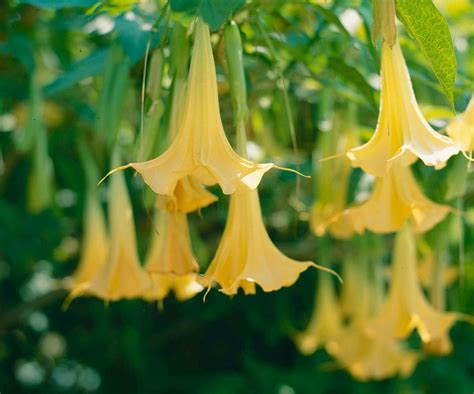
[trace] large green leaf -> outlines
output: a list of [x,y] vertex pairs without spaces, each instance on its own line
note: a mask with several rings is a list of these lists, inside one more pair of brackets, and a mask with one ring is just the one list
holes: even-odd
[[210,26],[214,30],[220,27],[227,18],[240,7],[244,5],[245,0],[170,0],[170,4],[173,11],[186,13],[195,16],[201,16]]
[[454,106],[453,95],[454,85],[456,77],[456,59],[453,44],[447,22],[442,14],[440,13],[431,0],[396,0],[397,11],[401,20],[410,34],[414,37],[430,64],[434,73],[442,87],[452,106]]
[[19,4],[29,4],[41,8],[57,9],[75,7],[82,7],[84,8],[92,6],[97,0],[19,0]]

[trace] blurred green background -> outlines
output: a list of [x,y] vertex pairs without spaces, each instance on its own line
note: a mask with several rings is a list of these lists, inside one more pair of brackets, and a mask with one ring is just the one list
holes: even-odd
[[[8,393],[338,393],[472,393],[474,389],[474,333],[471,326],[459,322],[451,332],[455,350],[445,358],[425,357],[410,378],[364,383],[356,382],[322,350],[311,356],[301,356],[288,335],[306,326],[312,310],[317,272],[308,270],[294,286],[275,292],[229,298],[213,289],[203,304],[202,294],[182,303],[169,296],[161,307],[141,300],[107,304],[92,298],[79,298],[66,310],[61,309],[66,293],[57,287],[57,280],[71,274],[78,263],[83,227],[82,223],[86,183],[77,148],[79,139],[89,144],[102,174],[109,170],[110,136],[117,132],[129,162],[137,159],[144,57],[151,29],[165,2],[101,2],[83,0],[2,1],[0,5],[0,393]],[[251,115],[249,134],[255,148],[254,157],[273,159],[311,174],[311,155],[320,132],[332,118],[334,109],[344,111],[348,102],[358,105],[357,129],[373,130],[377,120],[379,51],[370,40],[371,6],[368,0],[352,0],[300,2],[254,0],[244,5],[238,1],[223,2],[222,20],[217,12],[214,40],[222,117],[231,143],[234,139],[230,98],[226,78],[221,25],[233,10],[242,31]],[[270,172],[259,187],[263,214],[270,235],[279,248],[293,258],[331,263],[338,272],[342,256],[353,254],[359,240],[347,242],[312,236],[304,217],[314,198],[314,184],[302,179],[298,187],[292,173]],[[465,246],[464,285],[455,284],[448,294],[449,308],[468,313],[474,311],[473,258],[474,187],[470,173],[466,189],[449,203],[465,210],[464,234],[459,234],[459,220],[453,215],[437,230],[445,233],[450,261],[457,265],[459,243]],[[474,83],[474,30],[472,1],[436,1],[448,20],[459,64],[454,100],[458,111],[465,109]],[[402,43],[419,101],[439,129],[452,112],[429,65],[413,41],[401,30]],[[213,188],[220,201],[189,217],[194,251],[203,271],[211,259],[225,225],[228,199]],[[169,104],[170,80],[167,28],[175,22],[187,23],[191,17],[184,13],[170,13],[154,31],[150,49],[162,48],[165,61],[161,91],[156,103],[160,112],[158,142],[165,140]],[[135,215],[140,253],[143,258],[151,229],[150,218],[145,207],[151,197],[140,179],[126,172]],[[414,170],[427,195],[441,202],[453,185],[457,157],[439,173],[418,165]],[[392,238],[385,235],[383,260],[388,263]],[[294,153],[290,131],[291,120],[297,133],[298,153]],[[281,74],[288,83],[289,108],[281,87]],[[362,174],[354,171],[350,199]],[[99,187],[105,201],[107,185]],[[274,45],[269,51],[267,37]]]

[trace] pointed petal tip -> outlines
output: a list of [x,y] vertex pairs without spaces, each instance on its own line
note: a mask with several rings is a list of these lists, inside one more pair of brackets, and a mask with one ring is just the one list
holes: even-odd
[[129,163],[129,164],[121,166],[111,170],[98,182],[97,186],[100,186],[108,177],[116,172],[124,170],[128,168],[133,167],[132,164],[134,163]]

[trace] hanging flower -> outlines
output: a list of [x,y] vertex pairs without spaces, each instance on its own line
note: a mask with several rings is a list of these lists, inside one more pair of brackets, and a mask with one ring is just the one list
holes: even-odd
[[123,175],[119,174],[112,178],[109,193],[109,208],[110,246],[107,261],[99,271],[88,281],[74,287],[69,296],[69,300],[84,294],[90,294],[108,301],[141,297],[150,289],[151,283],[149,277],[140,265],[136,247],[136,239],[133,213],[127,189]]
[[150,273],[183,275],[199,271],[199,266],[194,257],[192,252],[186,213],[161,211],[158,214],[158,227],[153,230],[153,237],[150,250],[146,260],[145,269]]
[[440,312],[430,305],[423,294],[417,278],[416,269],[416,250],[414,237],[411,227],[408,223],[398,234],[396,238],[392,266],[392,273],[390,286],[387,297],[381,310],[372,320],[369,325],[373,332],[382,332],[386,335],[396,338],[406,338],[415,328],[424,343],[441,340],[446,337],[450,329],[457,320],[463,317],[459,314],[451,312]]
[[456,142],[461,145],[463,151],[468,152],[472,152],[474,149],[474,97],[471,95],[471,99],[464,113],[452,120],[448,126],[446,130],[448,135]]
[[440,135],[432,129],[421,113],[415,97],[407,67],[398,40],[391,48],[385,41],[382,45],[382,58],[381,75],[382,81],[380,111],[377,127],[373,136],[365,145],[350,150],[347,154],[354,167],[360,167],[366,172],[378,177],[383,177],[392,164],[398,163],[406,167],[413,163],[419,158],[428,166],[433,166],[438,169],[444,167],[448,159],[460,151],[462,147],[448,137]]
[[210,192],[193,176],[187,176],[179,180],[172,196],[164,195],[157,195],[156,203],[156,207],[168,211],[175,211],[185,213],[189,213],[205,207],[215,202],[219,198]]
[[[368,323],[373,315],[378,311],[383,299],[383,282],[380,274],[369,275],[368,257],[366,253],[357,253],[357,260],[347,260],[344,265],[341,301],[341,309],[349,319],[349,324],[341,329],[339,334],[326,344],[326,350],[346,369],[357,379],[364,381],[373,379],[378,380],[400,375],[404,377],[409,376],[413,371],[420,357],[418,353],[407,349],[404,344],[394,338],[389,337],[382,332],[374,332],[368,329]],[[350,295],[354,299],[349,299]]]
[[131,167],[140,173],[146,182],[155,193],[172,196],[178,181],[188,175],[192,175],[205,185],[219,184],[224,194],[231,194],[239,190],[251,190],[257,187],[264,173],[276,166],[270,163],[264,164],[257,164],[241,157],[233,150],[226,137],[220,117],[215,67],[213,57],[209,29],[205,23],[197,19],[195,41],[192,54],[185,105],[182,111],[183,118],[180,123],[176,136],[169,147],[163,154],[152,160],[139,163],[131,163],[111,171],[109,175],[116,171]]
[[[213,194],[206,190],[206,189],[199,180],[192,176],[185,176],[177,182],[173,195],[157,195],[157,208],[164,209],[168,211],[177,211],[185,213],[189,213],[205,207],[215,202],[218,198]],[[186,93],[186,80],[176,75],[173,84],[173,93],[169,126],[169,139],[172,140],[176,137],[176,134],[182,121],[181,110],[184,106]]]
[[283,255],[272,242],[265,228],[261,214],[258,192],[254,190],[230,195],[230,202],[226,226],[215,256],[202,279],[202,283],[209,288],[216,281],[221,287],[221,291],[228,295],[235,295],[241,286],[246,294],[255,294],[255,284],[258,284],[266,292],[278,290],[282,287],[290,286],[295,283],[301,273],[311,266],[332,272],[330,269],[319,266],[311,262],[298,262]]
[[197,282],[197,274],[190,274],[182,276],[178,276],[170,274],[152,274],[151,277],[152,282],[151,289],[145,294],[144,298],[149,301],[160,301],[167,297],[172,290],[173,293],[178,301],[184,301],[193,297],[198,293],[202,291],[203,287]]
[[175,295],[178,300],[184,300],[192,297],[203,289],[201,285],[197,283],[195,271],[198,272],[199,266],[194,256],[192,251],[186,214],[179,212],[157,211],[157,229],[154,228],[152,234],[151,245],[146,258],[145,268],[151,276],[152,282],[152,286],[149,292],[144,297],[149,300],[162,300],[168,295],[170,291],[174,291]]
[[407,350],[404,345],[392,338],[381,336],[375,336],[368,335],[364,325],[354,324],[343,332],[336,341],[329,342],[326,348],[329,353],[350,372],[353,377],[361,381],[386,379],[400,374],[403,377],[407,377],[412,374],[420,357],[417,352]]
[[327,342],[336,339],[342,328],[342,319],[340,309],[332,280],[328,275],[320,275],[315,300],[315,307],[310,321],[306,329],[302,332],[296,334],[294,340],[299,350],[303,354],[308,355],[312,354],[321,347],[326,345]]
[[76,270],[70,278],[66,278],[65,283],[69,289],[77,285],[91,280],[104,265],[106,263],[109,249],[109,245],[104,215],[96,193],[90,190],[86,197],[86,203],[84,221],[84,235],[80,261]]
[[450,206],[437,204],[427,198],[418,186],[410,168],[394,164],[383,178],[376,178],[372,193],[368,200],[345,211],[337,220],[344,220],[352,225],[356,232],[361,233],[366,229],[378,233],[388,233],[397,231],[402,228],[408,219],[412,219],[414,230],[418,233],[424,232],[430,229],[442,220],[451,210]]

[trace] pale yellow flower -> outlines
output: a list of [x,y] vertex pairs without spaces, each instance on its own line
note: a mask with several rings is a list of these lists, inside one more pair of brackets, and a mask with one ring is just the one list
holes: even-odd
[[298,262],[283,255],[272,242],[267,232],[262,219],[259,199],[257,190],[231,194],[226,226],[215,256],[202,279],[203,285],[210,287],[215,281],[219,284],[222,292],[228,295],[235,295],[241,286],[246,294],[254,294],[256,283],[266,292],[277,290],[283,287],[290,286],[295,283],[301,273],[311,266],[333,272],[326,268],[318,266],[312,262]]
[[137,252],[135,228],[133,213],[125,181],[123,174],[118,174],[110,181],[109,198],[109,209],[110,245],[107,261],[95,275],[86,282],[74,287],[69,296],[70,300],[83,294],[92,295],[108,301],[141,297],[150,289],[151,283],[150,279],[141,266]]
[[414,230],[418,233],[424,232],[430,229],[442,220],[452,209],[448,206],[435,203],[426,197],[418,186],[410,168],[394,164],[383,178],[376,178],[371,195],[368,200],[345,211],[342,215],[353,227],[356,232],[361,233],[366,229],[378,233],[387,233],[399,231],[409,218],[413,223]]
[[386,43],[382,43],[382,56],[381,77],[382,81],[380,110],[377,127],[373,136],[365,145],[350,150],[347,154],[354,167],[360,167],[366,172],[378,177],[383,177],[392,164],[397,163],[404,166],[412,164],[419,158],[428,166],[433,166],[438,169],[444,167],[450,157],[460,152],[461,146],[448,137],[441,135],[432,129],[421,113],[415,97],[407,67],[398,41],[391,47]]
[[153,228],[151,244],[146,260],[145,268],[149,273],[160,274],[172,274],[180,276],[199,271],[199,266],[193,255],[186,214],[180,212],[166,211],[160,211],[157,216],[158,218],[157,228]]
[[199,266],[193,254],[191,244],[186,214],[181,212],[173,211],[158,211],[156,216],[157,220],[157,227],[152,229],[151,239],[145,262],[145,268],[150,275],[152,282],[152,287],[143,297],[148,300],[164,300],[172,290],[178,300],[183,301],[192,297],[204,288],[196,281]]
[[84,220],[83,242],[81,252],[81,257],[78,266],[73,274],[70,278],[66,278],[65,282],[66,286],[70,288],[87,281],[91,280],[104,265],[106,263],[109,251],[109,245],[104,215],[96,193],[89,191],[86,197],[86,202]]
[[160,301],[167,297],[172,291],[178,301],[184,301],[193,297],[198,293],[202,291],[203,287],[197,281],[197,274],[192,273],[182,276],[178,276],[170,274],[151,274],[152,285],[151,289],[144,295],[144,298],[149,301]]
[[471,99],[464,113],[463,113],[451,121],[448,126],[446,130],[448,135],[459,144],[462,146],[463,151],[470,152],[474,150],[474,97],[471,95]]
[[249,190],[257,187],[264,173],[271,169],[274,165],[270,163],[264,164],[257,164],[239,156],[232,148],[226,137],[220,117],[215,67],[210,38],[209,27],[198,18],[196,25],[195,41],[192,53],[185,104],[182,113],[183,118],[180,123],[176,136],[169,147],[163,154],[152,160],[139,163],[131,163],[113,170],[109,174],[125,168],[132,167],[141,174],[144,180],[156,194],[172,196],[178,181],[186,176],[191,175],[205,185],[219,184],[224,194],[231,194],[239,190]]
[[156,201],[157,208],[163,209],[169,211],[176,211],[184,213],[189,213],[205,207],[215,202],[219,198],[210,192],[193,176],[187,176],[179,180],[177,183],[172,196],[164,195],[158,195]]
[[381,276],[369,275],[368,256],[363,253],[355,259],[347,261],[344,266],[343,277],[341,306],[345,314],[350,320],[349,324],[340,331],[338,335],[326,344],[326,350],[346,369],[357,379],[363,381],[384,379],[398,375],[405,377],[412,373],[420,357],[418,353],[407,349],[404,344],[394,338],[387,336],[381,331],[373,331],[370,326],[370,319],[377,311],[383,297],[383,288],[379,282]]
[[341,331],[343,325],[341,313],[334,287],[333,280],[329,275],[324,274],[319,276],[315,301],[315,307],[309,323],[305,330],[296,334],[294,340],[299,350],[302,354],[309,355],[313,353],[321,347],[325,346],[327,342],[335,339]]
[[414,237],[411,227],[408,223],[398,234],[396,238],[392,266],[391,281],[387,297],[381,310],[370,322],[371,331],[382,332],[386,335],[396,338],[406,338],[415,329],[424,343],[445,338],[453,325],[461,316],[456,313],[439,311],[429,304],[424,295],[417,279],[416,266],[416,249]]
[[[187,213],[203,208],[215,202],[218,198],[213,194],[206,190],[202,183],[193,176],[185,176],[177,182],[173,195],[157,195],[157,207],[163,209],[170,211],[177,211]],[[171,142],[174,139],[181,123],[182,119],[182,109],[185,103],[186,89],[186,81],[176,76],[173,83],[173,94],[169,127],[169,138]]]
[[407,377],[412,374],[420,357],[418,353],[406,349],[404,345],[392,338],[384,336],[375,336],[369,335],[363,324],[353,324],[341,334],[336,341],[329,342],[326,348],[329,353],[357,379],[362,381],[387,379],[396,375]]

